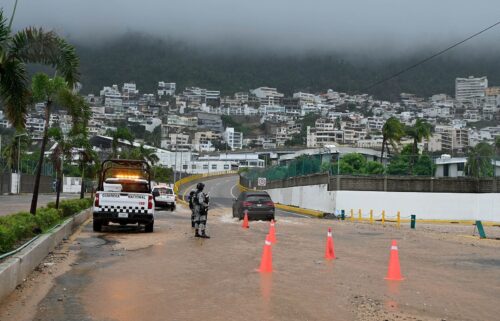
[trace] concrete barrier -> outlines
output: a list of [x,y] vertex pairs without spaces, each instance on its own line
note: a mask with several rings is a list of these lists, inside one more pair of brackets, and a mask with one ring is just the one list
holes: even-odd
[[482,220],[485,225],[498,225],[500,221],[500,193],[435,193],[401,192],[348,191],[330,191],[325,183],[321,185],[300,186],[292,187],[271,189],[267,190],[274,202],[297,207],[330,213],[343,209],[347,212],[353,209],[357,212],[360,208],[365,215],[372,209],[377,220],[385,209],[388,216],[393,219],[399,211],[403,220],[408,219],[411,214],[415,214],[418,220],[425,220],[429,222],[462,222],[466,224],[471,224],[477,220]]
[[30,274],[54,248],[73,233],[77,228],[91,217],[92,213],[90,209],[87,209],[66,220],[59,226],[49,233],[42,235],[32,243],[0,264],[0,302],[13,291],[15,290],[17,286],[23,282]]

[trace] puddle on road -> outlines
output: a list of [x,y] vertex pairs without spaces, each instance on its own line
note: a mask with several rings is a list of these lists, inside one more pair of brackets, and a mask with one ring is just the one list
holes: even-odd
[[232,215],[230,214],[225,214],[221,216],[220,215],[219,220],[220,222],[228,224],[234,224],[239,222],[239,219],[237,218],[232,217]]

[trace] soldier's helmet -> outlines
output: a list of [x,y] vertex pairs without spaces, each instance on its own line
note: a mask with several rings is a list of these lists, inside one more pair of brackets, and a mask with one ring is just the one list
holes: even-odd
[[200,182],[200,183],[197,184],[196,189],[200,191],[202,191],[204,189],[205,185],[205,184]]

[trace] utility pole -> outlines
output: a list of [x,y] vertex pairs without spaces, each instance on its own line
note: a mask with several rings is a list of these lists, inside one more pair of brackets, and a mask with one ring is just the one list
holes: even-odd
[[18,138],[18,150],[17,169],[17,176],[18,180],[17,189],[17,194],[21,193],[20,192],[21,177],[20,166],[20,138],[23,136],[27,136],[26,132],[22,134],[16,135],[15,138]]

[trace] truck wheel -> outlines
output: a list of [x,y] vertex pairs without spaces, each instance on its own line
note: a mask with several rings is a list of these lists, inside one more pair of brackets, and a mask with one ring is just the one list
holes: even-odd
[[172,212],[176,210],[176,206],[175,205],[171,207],[171,210]]
[[101,232],[102,230],[102,223],[100,221],[94,220],[93,223],[93,231],[97,232]]
[[147,233],[151,233],[153,232],[154,222],[150,222],[152,223],[145,224],[145,232]]

